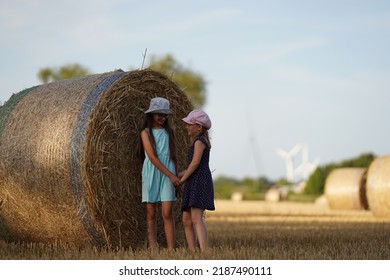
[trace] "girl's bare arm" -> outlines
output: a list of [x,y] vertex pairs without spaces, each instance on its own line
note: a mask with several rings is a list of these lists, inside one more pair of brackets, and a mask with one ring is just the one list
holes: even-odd
[[181,178],[181,182],[185,182],[198,167],[200,163],[204,149],[206,148],[206,145],[202,142],[199,140],[194,143],[194,154],[192,160],[187,168],[184,172],[183,176]]
[[145,129],[141,133],[141,138],[144,149],[148,157],[152,163],[159,170],[170,179],[173,185],[176,186],[180,184],[180,179],[174,174],[163,164],[162,163],[155,154],[151,143],[150,142],[149,138],[148,133]]

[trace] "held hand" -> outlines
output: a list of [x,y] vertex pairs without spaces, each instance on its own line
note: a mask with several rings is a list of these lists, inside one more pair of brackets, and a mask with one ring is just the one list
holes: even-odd
[[180,186],[181,182],[180,183],[180,178],[174,175],[173,174],[170,178],[171,181],[174,187]]

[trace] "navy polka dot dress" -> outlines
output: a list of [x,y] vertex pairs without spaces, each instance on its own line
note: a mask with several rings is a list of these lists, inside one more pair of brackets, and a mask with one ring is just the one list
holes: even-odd
[[[210,148],[206,140],[203,136],[199,136],[195,141],[202,141],[206,146],[203,152],[202,157],[200,163],[198,167],[191,175],[187,180],[184,187],[182,199],[182,211],[188,211],[192,207],[203,209],[211,210],[215,210],[214,199],[214,191],[212,177],[211,172],[209,166],[209,162]],[[194,153],[194,143],[188,150],[187,167],[192,160]]]

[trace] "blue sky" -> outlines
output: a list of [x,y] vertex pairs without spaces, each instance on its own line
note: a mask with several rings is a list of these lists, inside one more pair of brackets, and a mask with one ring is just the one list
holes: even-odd
[[[311,1],[307,0],[231,1],[188,1],[170,0],[166,1],[84,0],[53,1],[45,0],[2,0],[0,6],[0,101],[5,101],[14,93],[40,83],[36,76],[41,67],[54,67],[76,62],[88,68],[91,72],[100,73],[120,68],[124,70],[141,67],[145,48],[149,56],[162,56],[169,53],[181,64],[203,75],[207,82],[207,103],[205,107],[213,122],[211,133],[213,146],[210,165],[215,177],[222,175],[238,178],[264,176],[274,179],[286,176],[285,161],[276,154],[277,147],[288,151],[298,143],[306,143],[309,148],[309,161],[319,160],[320,164],[335,162],[367,152],[383,155],[390,153],[390,2],[375,0],[345,0]],[[299,164],[301,155],[297,155],[295,165]]]

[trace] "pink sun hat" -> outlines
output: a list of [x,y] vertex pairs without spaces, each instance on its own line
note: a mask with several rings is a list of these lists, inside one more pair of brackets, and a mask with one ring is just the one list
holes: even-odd
[[207,130],[211,128],[211,121],[208,115],[203,110],[199,109],[195,109],[189,113],[187,117],[183,118],[182,120],[188,124],[199,124],[206,128]]

